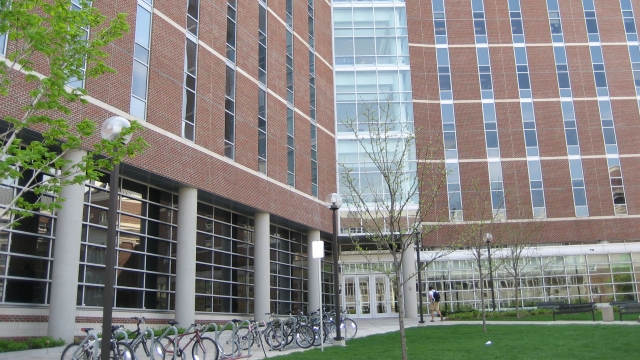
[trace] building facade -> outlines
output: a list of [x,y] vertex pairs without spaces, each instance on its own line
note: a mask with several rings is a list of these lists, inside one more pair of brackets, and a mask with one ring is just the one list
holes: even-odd
[[[442,161],[446,168],[446,190],[439,195],[439,206],[449,210],[448,220],[422,239],[422,246],[432,250],[454,244],[469,224],[484,224],[505,247],[516,240],[495,235],[517,224],[540,224],[540,230],[526,241],[540,245],[583,245],[572,249],[571,259],[561,258],[564,267],[579,257],[579,277],[595,290],[568,288],[545,295],[546,284],[521,295],[523,304],[550,298],[574,301],[579,298],[605,302],[613,299],[638,300],[638,284],[628,268],[619,276],[611,269],[608,281],[591,277],[591,262],[617,268],[608,251],[597,245],[592,253],[586,245],[627,242],[630,254],[637,251],[640,196],[637,180],[640,163],[637,147],[640,127],[638,67],[639,46],[637,25],[640,3],[633,0],[477,0],[355,1],[334,1],[334,28],[338,161],[343,164],[355,163],[366,172],[366,164],[357,158],[359,149],[348,142],[349,133],[339,126],[346,118],[363,117],[358,108],[369,101],[386,102],[385,92],[393,88],[383,81],[386,72],[396,74],[397,113],[414,125],[417,150],[435,143],[443,147],[435,158],[417,158],[417,162]],[[477,288],[477,273],[470,254],[455,253],[462,265],[444,259],[435,261],[422,278],[449,294],[463,278],[475,286],[461,285],[467,292]],[[342,267],[354,273],[356,278],[343,276],[341,282],[356,282],[351,300],[354,309],[364,303],[369,310],[357,309],[357,314],[370,314],[378,307],[376,274],[354,256]],[[479,294],[451,302],[450,306],[478,306]],[[600,285],[613,283],[622,276],[632,290],[617,291],[614,284],[599,290]],[[570,271],[562,268],[563,280],[552,280],[559,286],[568,286]],[[638,263],[629,254],[624,266]],[[504,306],[514,297],[502,296]],[[538,261],[547,262],[546,255],[538,257]],[[342,250],[352,250],[347,243]],[[528,283],[523,288],[537,287]]]
[[[190,323],[218,321],[239,316],[261,317],[270,312],[281,313],[319,308],[318,272],[322,271],[323,303],[332,303],[333,285],[331,250],[332,216],[323,199],[336,190],[331,8],[327,1],[134,0],[123,2],[110,1],[93,3],[107,18],[126,12],[131,31],[109,46],[107,62],[117,73],[70,84],[88,90],[87,106],[73,105],[70,121],[89,117],[99,123],[114,115],[141,122],[145,129],[140,133],[150,145],[143,154],[121,164],[118,209],[108,209],[109,173],[98,181],[63,190],[64,208],[54,213],[39,213],[0,235],[0,337],[22,337],[48,334],[70,341],[81,326],[101,324],[107,213],[118,210],[118,235],[114,323],[130,323],[129,316],[147,316],[149,324],[164,324],[175,317],[186,328]],[[327,256],[321,268],[308,260],[311,240],[327,240]],[[4,99],[3,116],[19,113],[23,101],[18,90]],[[3,199],[21,189],[20,181],[2,185]],[[2,37],[2,55],[11,54],[13,43]],[[72,0],[69,6],[82,7],[81,1]],[[67,155],[73,162],[76,153]]]

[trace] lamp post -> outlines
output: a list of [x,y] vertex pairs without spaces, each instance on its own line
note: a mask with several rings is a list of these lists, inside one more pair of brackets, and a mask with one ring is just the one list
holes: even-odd
[[334,308],[336,312],[336,334],[335,341],[341,341],[345,339],[341,335],[341,319],[340,296],[339,270],[338,266],[339,262],[338,230],[338,214],[337,210],[342,206],[342,200],[339,194],[335,193],[332,193],[327,196],[326,203],[327,207],[332,210],[333,224],[333,255],[334,289]]
[[494,293],[494,288],[493,273],[492,269],[491,250],[491,243],[493,239],[493,237],[491,233],[486,233],[484,236],[485,242],[487,243],[488,255],[489,268],[490,284],[492,303],[492,308],[494,312],[496,308]]
[[423,316],[423,308],[422,289],[421,266],[421,260],[420,256],[421,248],[421,242],[420,231],[416,229],[415,237],[416,235],[417,256],[418,274],[417,273],[418,279],[418,284],[419,304],[419,308],[420,318],[419,323],[421,324],[425,323]]
[[[114,163],[110,178],[110,187],[108,205],[108,215],[107,220],[108,224],[105,263],[104,287],[103,296],[103,319],[101,356],[101,360],[110,360],[110,345],[114,292],[116,245],[116,232],[119,178],[119,163]],[[119,116],[112,116],[103,123],[101,130],[101,135],[103,139],[111,141],[118,139],[123,129],[130,126],[129,121]],[[123,137],[123,143],[126,144],[130,139],[130,137]]]

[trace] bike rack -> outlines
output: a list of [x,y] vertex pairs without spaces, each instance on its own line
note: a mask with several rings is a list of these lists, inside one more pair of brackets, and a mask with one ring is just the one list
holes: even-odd
[[[238,329],[243,328],[247,328],[250,326],[251,322],[249,320],[245,320],[238,324],[237,325],[237,326],[234,332],[236,333],[233,335],[237,335],[237,333]],[[248,357],[252,356],[251,355],[251,350],[252,346],[249,346],[247,350],[248,352]],[[242,355],[242,349],[239,349],[239,355]]]
[[[231,325],[232,336],[235,337],[238,328],[235,322],[231,321],[229,321],[222,327],[216,331],[216,342],[222,346],[219,341],[219,336],[222,331],[222,330],[227,329],[228,326]],[[239,356],[241,351],[241,350],[238,345],[239,345],[237,341],[233,341],[232,346],[231,357],[232,359],[237,352]],[[222,353],[222,358],[225,358],[224,351]]]
[[150,358],[151,360],[155,360],[155,348],[154,344],[155,338],[154,334],[155,335],[154,331],[150,328],[146,327],[143,332],[143,334],[149,334],[149,339],[147,340],[150,344],[149,343],[148,347],[150,354]]
[[123,341],[128,343],[128,335],[125,329],[121,327],[114,332],[116,335],[121,334],[124,336],[124,340]]
[[[94,350],[92,352],[92,360],[98,360],[98,355],[96,350],[95,350],[97,346],[100,346],[100,340],[96,333],[88,333],[87,335],[87,339],[89,338],[93,338],[94,342],[93,346],[94,348]],[[80,344],[82,345],[84,342],[84,341]],[[89,341],[88,339],[87,342]]]
[[[161,338],[165,336],[169,336],[169,332],[172,331],[173,335],[173,339],[174,345],[177,349],[178,348],[178,344],[177,343],[176,338],[178,334],[178,331],[176,327],[172,325],[171,324],[159,338]],[[176,360],[176,355],[178,351],[174,350],[172,360]],[[146,328],[145,331],[146,333]]]

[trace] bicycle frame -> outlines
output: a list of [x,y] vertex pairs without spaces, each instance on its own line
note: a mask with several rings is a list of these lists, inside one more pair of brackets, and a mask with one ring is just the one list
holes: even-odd
[[[172,359],[175,360],[178,353],[183,353],[186,348],[196,339],[195,342],[201,344],[201,333],[198,324],[193,324],[182,334],[178,334],[176,326],[172,326],[163,333],[160,338],[164,337],[167,332],[172,328],[175,330],[173,339],[171,339],[173,343],[174,348],[173,355]],[[181,339],[191,335],[193,335],[185,346],[181,347],[180,342]],[[165,352],[169,352],[168,348],[165,346]],[[189,332],[192,328],[196,329],[192,332]]]
[[[163,339],[161,338],[165,337],[169,338],[172,341],[177,344],[176,339],[178,335],[178,331],[176,327],[170,323],[170,326],[157,338],[159,339]],[[176,360],[177,351],[173,351],[173,355],[171,360]],[[170,332],[172,333],[172,337],[168,337]],[[167,351],[166,347],[164,351]],[[174,346],[177,347],[177,345]]]
[[[94,347],[90,350],[91,352],[91,360],[98,360],[98,356],[97,351],[95,351],[99,344],[100,340],[97,335],[98,334],[92,333],[87,333],[87,335],[79,345],[77,349],[72,356],[73,359],[77,359],[77,355],[81,352],[87,351],[88,346]],[[91,340],[94,343],[90,343]]]
[[[133,349],[135,343],[139,341],[143,343],[145,353],[149,354],[151,360],[155,360],[155,351],[153,351],[154,347],[155,333],[151,328],[147,327],[142,332],[139,324],[144,323],[145,317],[140,318],[135,317],[131,319],[138,320],[137,329],[131,334],[135,336],[130,343]],[[148,339],[145,339],[145,335],[148,335]]]

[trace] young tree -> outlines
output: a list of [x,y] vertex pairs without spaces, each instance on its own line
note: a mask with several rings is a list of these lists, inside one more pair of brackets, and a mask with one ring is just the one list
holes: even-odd
[[486,323],[485,288],[484,283],[490,276],[490,271],[494,271],[499,266],[500,258],[489,261],[489,245],[494,246],[499,243],[500,238],[492,236],[498,227],[494,226],[505,218],[503,210],[493,210],[494,208],[499,209],[504,209],[504,198],[499,199],[500,204],[496,204],[492,207],[491,193],[485,191],[474,181],[473,188],[474,190],[468,193],[467,200],[467,211],[465,211],[465,217],[473,220],[467,220],[460,226],[459,245],[463,248],[467,249],[474,259],[478,272],[478,281],[480,294],[483,329],[483,332],[487,332]]
[[[61,207],[62,199],[57,196],[64,185],[81,183],[99,177],[98,169],[111,169],[112,163],[119,163],[126,157],[139,153],[147,144],[140,136],[125,145],[122,140],[142,128],[134,122],[119,138],[112,141],[99,141],[95,135],[96,123],[88,119],[76,121],[72,109],[86,104],[87,91],[83,88],[84,80],[98,77],[113,70],[104,63],[108,55],[105,48],[129,30],[125,14],[119,14],[107,23],[105,17],[86,0],[0,0],[0,36],[3,44],[6,36],[5,58],[0,58],[0,94],[15,106],[0,113],[0,190],[3,196],[3,205],[0,209],[0,231],[7,229],[25,217],[31,216],[33,211],[53,211]],[[69,169],[63,155],[75,149],[87,149],[87,154],[81,162]],[[10,213],[15,216],[8,221]]]
[[463,234],[459,238],[461,246],[467,249],[473,257],[478,271],[478,280],[481,303],[482,320],[483,328],[483,332],[487,332],[486,325],[485,289],[484,282],[489,278],[489,266],[488,255],[487,236],[490,232],[492,221],[479,221],[477,222],[470,222],[464,226]]
[[[446,183],[445,167],[441,161],[433,161],[433,154],[442,147],[422,146],[416,150],[415,135],[411,123],[402,123],[391,102],[373,101],[358,104],[365,109],[359,112],[357,118],[346,118],[341,121],[352,133],[351,145],[359,154],[359,161],[350,163],[344,158],[339,161],[341,190],[348,212],[348,217],[342,221],[341,227],[359,227],[364,238],[355,241],[370,265],[375,269],[383,254],[391,254],[392,268],[385,271],[398,297],[402,358],[407,359],[404,319],[404,284],[414,280],[415,273],[408,277],[403,277],[403,258],[407,252],[414,252],[416,231],[420,231],[424,237],[437,229],[440,222],[448,221],[448,209],[438,209],[435,204],[440,190]],[[432,257],[431,261],[447,254],[446,249],[438,256]],[[431,226],[422,225],[428,217]]]
[[541,220],[534,220],[526,221],[522,220],[507,225],[499,232],[500,242],[506,246],[500,252],[500,266],[512,279],[514,283],[516,313],[516,317],[520,318],[519,294],[520,286],[520,282],[523,276],[527,276],[530,272],[531,267],[532,255],[537,252],[536,239],[542,232],[544,224]]

